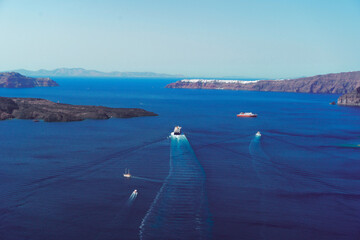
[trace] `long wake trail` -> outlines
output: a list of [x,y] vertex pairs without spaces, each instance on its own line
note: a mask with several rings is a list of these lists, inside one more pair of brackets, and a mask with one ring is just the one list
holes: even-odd
[[136,179],[142,180],[144,181],[151,182],[162,183],[163,181],[163,180],[148,178],[136,176],[131,176],[131,178]]
[[263,150],[261,144],[261,136],[255,136],[251,141],[249,147],[249,151],[252,158],[252,162],[253,168],[256,173],[260,186],[259,206],[260,222],[261,227],[259,231],[260,239],[270,239],[267,227],[272,220],[272,212],[276,209],[282,209],[282,206],[280,206],[275,202],[270,202],[267,195],[271,192],[276,192],[280,189],[293,189],[292,183],[290,179],[284,178],[283,173],[276,165],[272,160]]
[[[268,159],[267,155],[264,153],[261,147],[260,142],[260,137],[255,136],[251,141],[249,147],[249,151],[252,158],[252,165],[257,177],[260,182],[261,191],[260,196],[260,203],[259,207],[261,212],[262,213],[266,211],[264,203],[264,191],[266,187],[265,185],[267,181],[264,180],[260,165]],[[263,227],[261,227],[259,231],[260,237],[262,239],[266,239],[266,236],[265,236]],[[265,216],[262,214],[260,216],[262,224],[264,224],[266,220]]]
[[211,239],[211,228],[212,224],[207,203],[207,198],[205,188],[205,180],[206,176],[202,167],[195,155],[185,135],[171,136],[170,168],[169,173],[158,193],[142,221],[140,228],[140,239]]

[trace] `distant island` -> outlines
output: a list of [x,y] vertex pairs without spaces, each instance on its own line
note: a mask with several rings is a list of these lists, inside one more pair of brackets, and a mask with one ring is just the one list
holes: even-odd
[[75,105],[56,103],[48,100],[37,98],[18,98],[0,97],[0,120],[13,119],[24,119],[43,120],[47,122],[60,122],[81,121],[87,119],[108,119],[113,117],[116,118],[127,118],[149,116],[157,116],[157,114],[138,108],[114,108],[99,106]]
[[60,68],[52,70],[46,70],[42,69],[37,71],[31,71],[23,69],[14,70],[14,71],[28,76],[43,77],[43,76],[50,77],[109,77],[130,78],[184,78],[184,75],[176,75],[159,73],[147,72],[121,72],[117,71],[109,72],[104,72],[93,70],[88,70],[81,68]]
[[360,86],[360,71],[336,73],[293,79],[271,80],[242,81],[240,80],[223,80],[191,79],[184,79],[167,85],[166,88],[179,88],[202,89],[215,89],[238,90],[261,91],[291,92],[310,93],[325,93],[344,94],[352,91]]
[[16,72],[2,72],[4,73],[0,73],[0,88],[23,88],[44,87],[54,87],[59,85],[56,82],[49,78],[37,78],[27,77],[20,74]]

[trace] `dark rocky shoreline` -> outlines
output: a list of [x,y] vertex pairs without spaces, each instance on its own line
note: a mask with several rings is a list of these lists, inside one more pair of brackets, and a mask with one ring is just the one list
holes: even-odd
[[13,119],[23,119],[42,120],[48,122],[60,122],[81,121],[87,119],[108,119],[113,117],[116,118],[127,118],[149,116],[157,116],[157,114],[138,108],[113,108],[101,106],[73,105],[53,102],[48,100],[37,98],[18,98],[0,97],[0,120]]
[[360,106],[360,86],[353,91],[349,93],[345,94],[340,97],[339,98],[337,104],[338,102],[338,105],[356,106]]

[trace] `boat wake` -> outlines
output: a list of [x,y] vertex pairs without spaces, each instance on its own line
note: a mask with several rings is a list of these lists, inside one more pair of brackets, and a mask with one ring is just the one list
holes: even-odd
[[133,202],[136,198],[138,194],[137,190],[134,190],[130,196],[127,202],[127,206],[131,206]]
[[162,183],[163,181],[164,180],[154,179],[148,178],[135,176],[131,176],[131,178],[136,179],[137,179],[150,182]]
[[261,146],[261,137],[255,136],[251,141],[249,147],[249,151],[252,158],[252,162],[253,168],[260,182],[261,186],[264,190],[272,190],[280,188],[287,187],[292,183],[287,179],[285,178],[283,172],[280,170],[278,164],[272,161],[272,160],[263,150]]
[[[255,136],[251,141],[249,147],[249,151],[252,158],[252,165],[257,177],[260,182],[261,191],[260,195],[259,204],[260,220],[261,218],[262,225],[266,222],[266,219],[263,213],[266,209],[264,202],[264,191],[266,187],[263,185],[268,182],[264,180],[260,165],[265,162],[268,158],[266,154],[262,150],[260,141],[261,137]],[[264,231],[263,226],[261,226],[259,232],[261,239],[265,239]]]
[[259,239],[268,239],[270,233],[268,232],[269,228],[269,224],[272,220],[271,211],[276,211],[281,212],[282,206],[279,206],[275,201],[269,201],[269,194],[276,192],[280,190],[289,189],[293,189],[292,182],[288,179],[284,178],[283,174],[269,156],[263,151],[261,144],[261,134],[259,137],[258,133],[251,141],[249,146],[249,150],[252,160],[252,165],[257,177],[259,181],[260,192],[259,193],[259,200],[258,213],[260,221],[259,225],[260,227],[258,233],[260,234]]
[[263,151],[261,147],[260,139],[262,138],[255,136],[251,141],[249,147],[249,151],[252,158],[252,164],[258,178],[261,182],[262,186],[264,184],[262,180],[261,168],[260,164],[268,161],[266,160],[270,159],[268,157]]
[[171,142],[170,167],[169,174],[156,196],[154,200],[142,221],[140,228],[140,239],[209,239],[211,235],[211,223],[210,214],[208,208],[205,187],[205,174],[203,169],[195,155],[185,135],[170,136]]

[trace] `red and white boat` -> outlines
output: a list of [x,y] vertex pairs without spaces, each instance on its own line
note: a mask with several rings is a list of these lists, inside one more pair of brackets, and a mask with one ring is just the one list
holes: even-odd
[[255,114],[251,112],[242,112],[238,114],[237,113],[237,117],[257,117],[257,114]]

